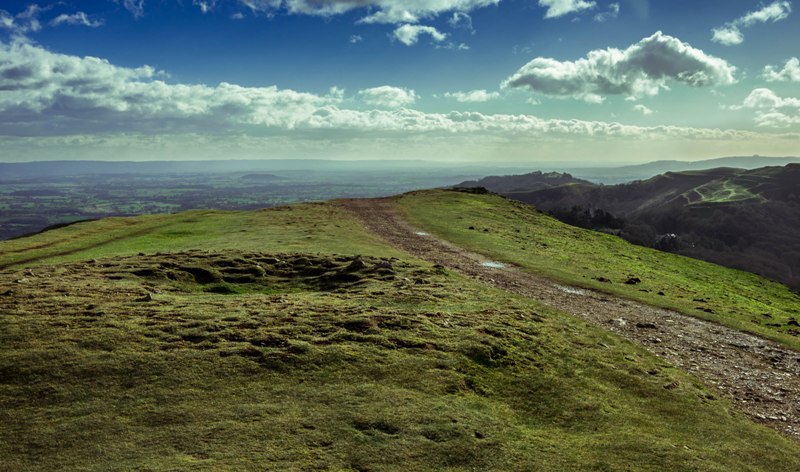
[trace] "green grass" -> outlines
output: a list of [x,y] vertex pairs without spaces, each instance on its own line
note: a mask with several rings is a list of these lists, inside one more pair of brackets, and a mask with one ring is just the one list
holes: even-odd
[[[13,287],[14,296],[0,296],[0,471],[97,470],[413,470],[784,471],[800,470],[800,446],[738,414],[689,375],[619,337],[523,298],[482,285],[390,249],[333,205],[301,205],[288,210],[246,213],[194,212],[174,216],[105,221],[84,225],[86,241],[77,226],[6,244],[19,248],[58,243],[26,253],[40,257],[67,249],[79,251],[41,261],[29,271],[20,266],[0,271],[0,285]],[[430,202],[468,214],[488,202],[503,207],[507,203],[479,198],[458,204],[443,192]],[[332,271],[358,275],[335,285],[320,284],[317,268],[327,264]],[[258,273],[268,273],[256,283],[216,280],[228,273]],[[365,268],[354,270],[337,253],[364,254]],[[227,294],[206,291],[217,282],[231,287]],[[378,257],[390,262],[392,269],[372,270]],[[26,257],[25,251],[1,257]]]
[[[516,264],[529,271],[542,274],[563,282],[619,295],[654,305],[673,309],[773,339],[800,350],[800,330],[790,324],[791,320],[800,320],[800,297],[785,286],[752,274],[684,257],[632,245],[619,238],[566,225],[524,204],[491,195],[477,195],[448,191],[432,191],[407,194],[398,199],[399,206],[409,219],[420,227],[454,243],[500,261]],[[642,279],[640,284],[628,285],[623,282],[632,277]],[[600,282],[601,277],[612,282]]]
[[178,251],[190,249],[222,250],[231,249],[248,251],[289,252],[300,250],[329,253],[362,253],[373,255],[397,255],[396,251],[379,244],[377,238],[358,228],[359,224],[352,216],[332,205],[310,203],[253,211],[220,211],[204,210],[190,211],[172,215],[152,215],[135,217],[111,218],[77,224],[25,238],[0,242],[0,266],[31,266],[39,264],[93,259],[109,256]]

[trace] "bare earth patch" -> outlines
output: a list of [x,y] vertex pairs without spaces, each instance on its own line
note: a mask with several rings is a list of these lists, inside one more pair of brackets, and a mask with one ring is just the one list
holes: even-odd
[[[486,258],[427,234],[423,236],[397,213],[391,198],[342,201],[342,205],[358,217],[366,227],[396,247],[425,260],[456,270],[472,278],[513,293],[533,298],[554,308],[590,321],[630,340],[686,370],[728,398],[753,420],[767,425],[795,439],[800,439],[800,353],[775,342],[673,311],[656,308],[596,291],[567,287],[508,265],[502,268],[488,267]],[[668,390],[676,386],[668,384],[663,387]]]

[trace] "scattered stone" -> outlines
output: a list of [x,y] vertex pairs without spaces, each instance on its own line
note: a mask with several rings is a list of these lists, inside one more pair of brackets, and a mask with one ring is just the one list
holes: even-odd
[[787,325],[791,326],[795,326],[800,327],[800,323],[794,318],[791,318],[787,323]]
[[477,439],[485,439],[485,434],[480,431],[475,430],[474,434]]
[[141,302],[148,302],[153,301],[153,297],[151,293],[147,292],[144,296],[137,299],[136,301]]
[[636,327],[642,329],[657,329],[657,325],[651,322],[640,322],[636,324]]
[[596,277],[595,280],[596,280],[603,283],[612,283],[612,281],[611,280],[604,277]]
[[622,318],[617,318],[619,319],[615,319],[609,320],[609,323],[621,328],[625,327],[627,325],[627,321],[626,320]]
[[1,294],[0,295],[1,296],[7,297],[9,296],[13,296],[15,292],[14,291],[9,289],[10,290],[7,290]]
[[637,277],[630,277],[623,283],[630,285],[635,285],[641,283],[641,279],[640,279]]
[[471,226],[467,229],[471,230],[475,230],[476,228],[473,226]]
[[671,383],[664,385],[664,387],[663,388],[667,390],[672,390],[678,387],[680,385],[676,382],[671,382]]
[[660,296],[665,296],[665,293],[663,291],[659,291],[657,294]]

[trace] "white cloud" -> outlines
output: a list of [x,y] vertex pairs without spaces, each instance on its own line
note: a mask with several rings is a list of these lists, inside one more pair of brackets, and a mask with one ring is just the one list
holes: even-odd
[[446,39],[447,34],[439,32],[436,28],[429,26],[414,25],[408,24],[404,24],[394,30],[393,37],[405,45],[410,46],[417,43],[420,35],[426,34],[431,36],[434,41],[440,42]]
[[743,34],[741,32],[736,26],[725,26],[723,27],[712,29],[712,41],[725,45],[736,45],[741,44],[744,40]]
[[594,20],[598,22],[604,22],[618,17],[620,10],[620,3],[610,3],[608,10],[604,12],[598,13],[594,16]]
[[470,15],[461,11],[455,11],[451,17],[448,21],[448,24],[453,28],[460,29],[464,29],[471,32],[474,32],[472,21],[472,19]]
[[791,97],[785,98],[779,96],[769,89],[765,88],[758,88],[753,90],[743,101],[741,105],[735,105],[728,108],[733,110],[748,109],[756,109],[755,123],[761,127],[782,128],[791,126],[796,124],[800,124],[800,98],[795,98]]
[[[270,152],[288,156],[363,157],[370,155],[409,157],[473,156],[484,160],[501,156],[520,159],[584,153],[594,155],[601,151],[617,156],[626,151],[630,159],[655,156],[672,148],[677,139],[690,144],[685,146],[703,152],[760,147],[758,152],[783,151],[797,142],[779,135],[736,130],[666,126],[641,127],[612,122],[565,119],[545,119],[526,114],[487,114],[472,112],[430,113],[408,108],[418,98],[412,90],[395,87],[378,87],[357,93],[358,100],[344,100],[344,90],[333,88],[325,96],[274,87],[245,87],[224,82],[214,86],[165,82],[166,75],[146,66],[131,68],[116,66],[103,59],[58,54],[32,44],[20,41],[10,44],[0,44],[0,157],[15,156],[46,158],[101,158],[105,156],[136,158],[260,157]],[[357,108],[346,108],[356,102]],[[764,116],[763,120],[780,118]]]
[[601,102],[607,95],[625,95],[632,98],[639,98],[656,95],[672,81],[696,87],[733,84],[735,80],[734,75],[736,68],[724,60],[707,54],[674,37],[663,35],[660,31],[623,50],[612,48],[590,51],[587,56],[576,61],[562,61],[540,57],[529,62],[501,84],[505,88],[521,88],[555,97],[570,97],[584,100],[591,103]]
[[192,0],[192,4],[199,7],[202,13],[205,14],[215,9],[217,1],[215,0]]
[[12,15],[7,11],[0,9],[0,29],[4,29],[9,30],[12,34],[20,36],[30,32],[36,32],[42,30],[42,25],[38,18],[39,14],[45,9],[35,4],[31,4],[24,10],[16,15]]
[[359,43],[363,41],[363,37],[359,35],[351,35],[348,41],[349,43],[354,44]]
[[500,96],[499,92],[489,92],[482,90],[474,90],[467,92],[448,92],[444,94],[445,97],[454,99],[459,102],[466,103],[475,103],[486,102],[497,98]]
[[85,26],[93,28],[99,27],[104,24],[102,20],[91,20],[85,12],[77,12],[73,14],[62,14],[50,21],[50,26],[58,26],[63,24]]
[[787,82],[800,82],[800,59],[793,57],[788,60],[781,70],[777,70],[774,66],[769,65],[765,67],[762,76],[766,80],[770,82],[776,82],[780,81]]
[[741,28],[746,28],[759,23],[776,22],[787,18],[791,12],[791,2],[786,0],[779,0],[765,6],[758,10],[749,12],[743,16],[737,19],[727,23],[724,26],[712,29],[712,41],[725,45],[737,45],[742,43],[744,39]]
[[255,11],[271,14],[281,11],[285,11],[291,14],[302,14],[324,16],[331,16],[345,13],[356,10],[367,10],[371,12],[359,21],[363,23],[416,23],[422,19],[434,17],[447,12],[468,12],[478,8],[499,4],[500,0],[435,0],[431,1],[419,0],[410,1],[406,0],[239,0],[242,4]]
[[141,18],[144,14],[144,0],[122,0],[123,7],[129,11],[136,18]]
[[544,17],[545,18],[557,18],[571,13],[578,12],[588,9],[594,8],[596,6],[596,2],[592,1],[578,0],[538,0],[539,6],[548,8]]
[[407,106],[415,103],[417,96],[414,90],[390,86],[380,86],[359,91],[358,94],[367,105],[388,108],[398,108]]
[[633,110],[634,110],[641,113],[646,116],[652,115],[654,113],[653,110],[642,104],[638,104],[633,106]]

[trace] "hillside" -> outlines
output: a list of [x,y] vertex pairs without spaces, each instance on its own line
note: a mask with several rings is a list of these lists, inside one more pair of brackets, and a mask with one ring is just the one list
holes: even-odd
[[[552,213],[563,221],[585,227],[614,232],[633,242],[761,274],[800,290],[800,241],[795,234],[800,225],[800,164],[790,164],[782,167],[768,167],[750,170],[728,168],[683,172],[670,172],[642,181],[607,186],[584,183],[523,192],[506,192],[507,196]],[[488,189],[504,188],[500,185]]]
[[510,193],[524,191],[530,191],[547,189],[569,184],[590,184],[590,182],[572,177],[569,173],[550,172],[544,173],[540,171],[536,171],[531,173],[520,175],[498,176],[492,176],[486,177],[476,180],[465,181],[458,184],[454,187],[465,188],[483,187],[498,193]]
[[[0,465],[3,470],[312,470],[744,470],[787,471],[800,469],[800,445],[743,415],[738,402],[660,355],[582,319],[529,296],[495,286],[456,267],[437,265],[394,246],[353,215],[345,201],[244,212],[199,211],[81,223],[0,244]],[[496,196],[439,191],[415,193],[384,202],[424,230],[522,269],[579,287],[604,289],[612,297],[657,303],[796,346],[794,325],[800,300],[782,286],[753,275],[630,245],[613,237],[570,227],[525,206]],[[792,405],[789,420],[758,420],[791,436],[797,422]],[[642,280],[636,286],[623,283],[634,274]],[[753,313],[769,313],[771,324]],[[783,351],[769,343],[772,357]]]

